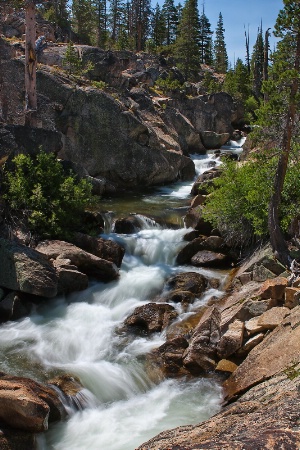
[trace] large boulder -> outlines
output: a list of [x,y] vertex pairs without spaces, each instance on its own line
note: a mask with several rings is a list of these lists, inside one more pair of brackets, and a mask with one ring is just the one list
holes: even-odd
[[82,272],[90,276],[92,276],[102,281],[110,281],[117,278],[119,274],[117,268],[114,263],[95,256],[87,252],[72,244],[62,241],[55,240],[51,241],[45,241],[38,244],[37,250],[49,259],[64,260],[68,260]]
[[191,264],[195,266],[206,267],[219,267],[224,266],[228,259],[227,256],[222,253],[218,253],[208,250],[199,250],[191,259]]
[[13,290],[27,293],[39,296],[48,297],[53,297],[57,295],[58,285],[58,279],[55,270],[44,255],[33,249],[17,243],[0,238],[0,258],[1,262],[0,281],[0,286]]
[[0,377],[0,420],[13,428],[34,432],[39,432],[47,430],[49,422],[61,420],[66,417],[66,412],[63,405],[59,399],[57,392],[52,388],[41,384],[27,378],[16,377],[5,375]]
[[219,309],[213,306],[209,306],[201,318],[192,336],[189,346],[183,356],[183,364],[191,373],[196,374],[202,373],[204,371],[211,370],[216,367],[217,359],[217,346],[219,342],[221,334],[220,328],[221,316]]
[[205,276],[196,272],[182,272],[170,278],[166,284],[167,288],[171,289],[174,291],[180,290],[181,291],[188,291],[195,294],[195,295],[200,296],[205,290],[207,286],[207,280]]
[[[154,371],[153,366],[156,368],[154,369],[163,375],[161,376],[168,377],[177,377],[188,374],[188,372],[183,366],[183,355],[185,351],[188,346],[187,340],[183,337],[176,337],[170,340],[169,340],[163,344],[158,348],[153,350],[147,357],[148,364],[151,368],[152,373]],[[148,370],[149,373],[149,367]]]
[[125,249],[120,245],[112,240],[104,239],[100,237],[95,237],[91,236],[81,233],[75,233],[73,240],[73,243],[84,250],[98,257],[114,263],[118,267],[120,267],[125,253]]
[[160,303],[149,303],[139,307],[137,307],[129,317],[127,317],[124,323],[126,328],[135,331],[144,333],[148,333],[159,332],[166,328],[178,315],[175,309],[171,305]]
[[264,340],[253,349],[245,360],[224,384],[225,392],[225,398],[229,400],[240,394],[255,385],[289,368],[293,368],[299,360],[300,319],[300,305],[290,311],[286,308],[282,308],[285,312],[281,317],[281,324],[276,327]]
[[217,133],[213,131],[203,131],[199,134],[201,135],[201,139],[205,148],[208,149],[218,149],[228,141],[230,137],[230,133]]

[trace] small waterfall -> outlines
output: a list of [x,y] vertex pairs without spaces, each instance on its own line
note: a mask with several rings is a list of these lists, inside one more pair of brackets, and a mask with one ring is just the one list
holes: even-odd
[[[110,231],[115,213],[109,212],[104,214],[106,237],[124,245],[126,252],[120,271],[120,278],[109,283],[91,282],[89,288],[83,291],[41,302],[31,316],[17,322],[8,322],[0,327],[1,370],[43,381],[51,379],[57,372],[71,374],[78,377],[84,387],[74,398],[65,397],[63,401],[71,415],[68,421],[53,425],[45,435],[39,437],[40,450],[132,450],[161,431],[181,425],[198,423],[207,419],[219,410],[222,396],[218,382],[205,378],[165,380],[158,384],[153,383],[144,365],[145,355],[165,342],[165,333],[157,333],[147,336],[135,336],[125,335],[120,332],[125,319],[135,308],[155,299],[163,291],[166,281],[170,276],[183,271],[195,271],[207,276],[221,279],[225,276],[223,272],[186,266],[174,266],[176,255],[185,244],[183,237],[189,230],[184,228],[174,229],[166,228],[158,224],[141,211],[136,217],[143,229],[131,235],[118,235]],[[192,182],[173,184],[167,187],[157,188],[153,194],[139,199],[139,204],[149,206],[149,216],[156,216],[150,212],[168,208],[175,210],[182,206],[182,200],[189,198]],[[192,156],[198,174],[220,163],[213,154]],[[182,314],[180,307],[176,306],[181,318],[186,314],[192,314],[213,295],[220,296],[222,292],[211,288]],[[135,203],[133,208],[126,199],[128,211],[140,211]],[[128,215],[120,208],[124,217]]]

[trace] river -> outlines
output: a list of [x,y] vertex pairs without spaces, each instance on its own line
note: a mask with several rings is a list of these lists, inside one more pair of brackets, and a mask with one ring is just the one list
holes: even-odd
[[[175,258],[180,248],[184,247],[183,237],[186,233],[182,220],[192,183],[177,183],[168,187],[160,188],[149,194],[136,197],[108,201],[106,207],[110,205],[117,215],[119,210],[126,214],[133,211],[142,214],[151,211],[153,216],[162,216],[159,211],[170,210],[164,220],[182,226],[169,228],[140,216],[143,228],[134,235],[116,235],[111,229],[111,214],[107,215],[106,237],[122,243],[126,249],[119,280],[106,284],[92,281],[87,290],[64,297],[59,297],[37,307],[32,315],[19,321],[6,323],[0,327],[1,370],[16,375],[27,376],[43,382],[58,374],[67,373],[78,376],[85,388],[77,402],[87,405],[85,409],[76,412],[70,409],[70,417],[68,421],[51,426],[48,432],[38,438],[40,450],[132,450],[162,430],[186,424],[195,424],[207,419],[219,410],[222,395],[220,385],[213,378],[167,379],[159,383],[151,381],[144,367],[145,354],[165,341],[165,333],[157,333],[149,337],[129,337],[116,332],[128,315],[138,306],[145,304],[161,291],[166,280],[173,274],[193,270],[221,280],[227,275],[223,272],[174,265]],[[178,304],[174,305],[180,314],[179,320],[191,315],[213,295],[222,296],[222,291],[210,289],[184,312]],[[199,174],[216,163],[212,155],[192,156]]]

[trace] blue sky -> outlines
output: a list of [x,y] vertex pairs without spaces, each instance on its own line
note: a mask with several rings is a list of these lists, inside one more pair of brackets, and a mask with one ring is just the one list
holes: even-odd
[[[273,29],[279,10],[283,8],[283,0],[248,0],[248,3],[244,0],[205,0],[205,13],[211,24],[212,31],[215,31],[220,11],[223,17],[225,32],[225,39],[228,56],[231,63],[239,57],[244,61],[246,52],[245,47],[244,24],[247,30],[249,25],[250,43],[250,53],[257,36],[257,30],[262,19],[263,31],[269,28]],[[199,11],[202,12],[203,0],[199,0]],[[275,39],[271,39],[271,49],[273,49]]]

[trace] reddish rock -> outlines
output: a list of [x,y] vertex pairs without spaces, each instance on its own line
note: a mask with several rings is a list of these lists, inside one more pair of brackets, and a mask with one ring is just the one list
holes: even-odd
[[247,353],[251,350],[257,345],[264,339],[264,335],[263,333],[259,333],[257,334],[246,341],[241,350],[242,352]]
[[289,316],[290,311],[288,308],[284,307],[273,307],[267,311],[257,318],[258,320],[258,325],[262,326],[264,330],[265,329],[273,329],[283,322],[283,320],[288,314]]
[[205,202],[207,198],[207,195],[199,194],[195,196],[191,202],[191,208],[194,208],[200,205],[203,205]]
[[238,320],[236,320],[230,324],[228,329],[222,336],[219,343],[217,348],[219,357],[225,359],[236,352],[241,348],[243,340],[244,328],[244,323]]
[[236,370],[238,366],[234,363],[231,361],[224,359],[223,359],[219,361],[215,369],[216,371],[223,372],[232,373]]
[[158,348],[152,351],[148,357],[148,364],[156,366],[156,370],[160,370],[164,377],[176,377],[185,375],[189,372],[183,367],[183,354],[185,350],[188,346],[188,343],[185,338],[181,337],[176,337],[176,338],[169,340],[162,345]]
[[276,277],[276,278],[268,280],[265,281],[261,288],[260,292],[260,296],[262,299],[266,299],[271,298],[278,300],[283,300],[284,298],[285,290],[286,286],[287,288],[288,282],[287,278],[281,277]]
[[285,306],[290,309],[292,309],[297,306],[299,305],[300,297],[300,289],[296,287],[286,287],[285,292],[285,299],[284,306]]
[[3,450],[38,450],[38,446],[37,442],[36,435],[32,433],[7,427],[4,425],[0,425],[0,448]]
[[151,333],[156,332],[160,332],[170,324],[170,322],[176,318],[178,314],[172,306],[167,304],[157,303],[149,303],[139,307],[137,307],[134,311],[124,322],[125,326],[129,328],[134,329],[135,331]]
[[278,326],[259,344],[249,353],[247,357],[230,378],[225,382],[224,386],[226,399],[229,400],[257,384],[279,373],[287,368],[295,366],[295,361],[299,361],[300,323],[300,305],[290,311],[289,315],[284,319],[282,323]]
[[192,336],[189,346],[183,355],[184,361],[184,365],[192,374],[198,374],[206,370],[210,370],[216,368],[217,353],[216,349],[220,339],[220,329],[221,315],[219,309],[213,306],[207,308],[204,314],[200,320]]
[[5,375],[0,378],[0,420],[4,422],[11,427],[32,432],[39,432],[47,430],[49,421],[56,421],[66,417],[66,412],[58,397],[57,392],[49,386],[45,386],[30,379]]

